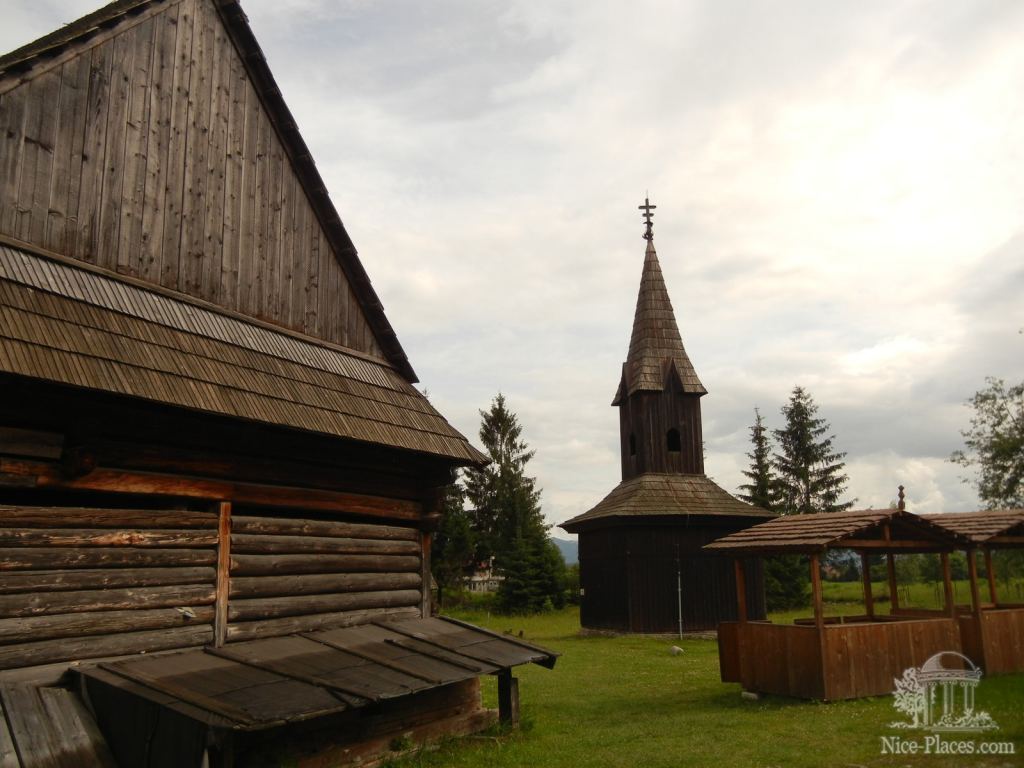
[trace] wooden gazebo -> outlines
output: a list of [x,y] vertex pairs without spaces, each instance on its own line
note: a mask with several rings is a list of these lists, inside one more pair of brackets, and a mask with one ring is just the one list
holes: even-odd
[[[823,700],[835,700],[891,693],[894,681],[909,667],[920,665],[936,653],[961,648],[949,563],[949,552],[967,545],[967,538],[903,510],[869,510],[778,517],[708,544],[704,549],[735,557],[739,621],[720,623],[718,633],[722,681],[740,683],[745,690]],[[813,619],[799,619],[788,625],[747,619],[743,557],[800,554],[809,556],[814,612]],[[890,595],[896,605],[895,553],[939,552],[941,557],[945,595],[945,611],[883,614],[876,613],[871,591],[869,555],[887,554]],[[824,617],[820,573],[820,559],[827,549],[851,549],[861,553],[866,613],[860,615]]]
[[[1024,671],[1024,604],[1009,602],[999,599],[992,555],[993,549],[1024,548],[1024,509],[1007,509],[962,513],[931,514],[922,516],[927,520],[968,538],[967,559],[971,593],[971,609],[969,614],[960,614],[959,621],[963,652],[988,674],[1008,673]],[[982,601],[976,558],[978,551],[983,552],[987,579],[988,601]]]

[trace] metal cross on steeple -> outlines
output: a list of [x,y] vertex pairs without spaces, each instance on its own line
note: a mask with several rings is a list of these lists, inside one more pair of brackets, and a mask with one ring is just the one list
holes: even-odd
[[649,200],[645,195],[645,203],[637,208],[644,211],[643,216],[645,220],[646,230],[643,236],[644,239],[649,241],[653,239],[653,224],[652,220],[653,214],[652,212],[657,206],[649,204]]

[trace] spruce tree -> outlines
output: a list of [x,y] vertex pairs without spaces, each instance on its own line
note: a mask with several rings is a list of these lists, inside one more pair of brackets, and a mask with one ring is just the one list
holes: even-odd
[[752,450],[745,455],[751,460],[750,468],[743,473],[751,482],[741,485],[739,497],[750,504],[769,510],[774,510],[778,494],[776,483],[772,474],[771,461],[771,450],[768,432],[758,409],[755,407],[755,423],[750,428]]
[[482,562],[494,556],[495,566],[504,579],[498,598],[500,607],[508,612],[530,612],[561,603],[564,599],[564,562],[556,547],[557,561],[550,555],[552,549],[540,505],[540,495],[535,479],[524,474],[526,466],[534,454],[522,438],[522,428],[515,414],[508,409],[503,395],[499,393],[494,399],[489,410],[480,412],[482,420],[479,436],[492,463],[483,468],[468,470],[465,477],[466,493],[472,507],[470,515],[476,541],[476,559]]
[[469,515],[464,507],[465,492],[459,484],[454,484],[446,490],[442,517],[440,527],[433,537],[431,552],[431,570],[438,589],[438,604],[445,606],[446,594],[458,589],[472,564],[475,552],[475,540]]
[[786,426],[773,432],[780,451],[773,456],[780,494],[779,511],[785,514],[801,514],[847,510],[853,502],[840,502],[839,498],[845,491],[848,478],[843,472],[845,453],[833,449],[834,435],[828,435],[830,428],[826,420],[817,416],[817,406],[810,395],[800,386],[793,388],[789,401],[781,410]]

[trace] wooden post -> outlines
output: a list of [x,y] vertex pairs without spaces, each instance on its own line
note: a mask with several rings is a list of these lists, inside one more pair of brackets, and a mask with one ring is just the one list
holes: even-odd
[[869,558],[867,551],[861,551],[862,576],[866,613],[869,619],[874,619],[875,616],[874,609]]
[[[886,553],[887,561],[887,573],[889,585],[890,603],[890,613],[894,615],[899,607],[899,601],[894,554],[891,552]],[[891,532],[887,522],[883,527],[883,536],[885,541],[891,541]]]
[[815,620],[816,627],[820,630],[823,628],[824,624],[821,581],[820,576],[820,566],[818,554],[812,554],[810,560],[812,590],[813,596]]
[[738,621],[742,623],[747,622],[748,617],[746,601],[745,578],[745,568],[741,558],[735,558],[734,561],[737,598]]
[[996,582],[993,567],[991,548],[985,548],[984,552],[988,584],[989,588],[990,601],[995,607],[997,604],[997,595]]
[[977,563],[976,559],[977,555],[977,550],[967,550],[968,572],[970,583],[972,611],[976,617],[980,616],[981,605],[980,600],[980,594],[978,582]]
[[421,531],[421,618],[429,618],[432,614],[431,585],[431,539],[432,535],[430,531]]
[[956,608],[954,599],[949,557],[949,552],[942,552],[940,555],[943,575],[946,610],[948,615],[952,617],[956,616]]
[[226,501],[219,504],[218,536],[218,554],[216,580],[214,624],[214,641],[216,648],[224,645],[226,641],[228,617],[228,606],[230,587],[230,554],[231,532],[231,515],[232,507],[231,502]]
[[497,674],[498,685],[499,722],[514,728],[518,727],[520,718],[518,679],[513,676],[510,668],[500,670]]

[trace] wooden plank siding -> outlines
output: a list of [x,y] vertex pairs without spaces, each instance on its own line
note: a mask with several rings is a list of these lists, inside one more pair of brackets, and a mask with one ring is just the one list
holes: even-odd
[[383,352],[334,253],[271,120],[213,4],[207,0],[179,0],[98,42],[79,56],[65,58],[0,95],[0,232],[35,246],[173,289],[266,321],[382,358]]
[[422,590],[420,532],[416,528],[391,525],[369,525],[322,519],[284,518],[241,512],[232,517],[230,571],[230,601],[227,608],[226,638],[228,642],[365,622],[372,617],[395,616],[413,617],[421,615]]
[[28,667],[78,659],[200,645],[212,640],[217,530],[217,516],[213,512],[1,506],[0,517],[0,670]]

